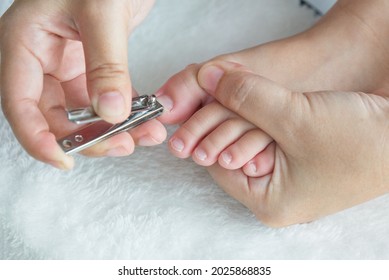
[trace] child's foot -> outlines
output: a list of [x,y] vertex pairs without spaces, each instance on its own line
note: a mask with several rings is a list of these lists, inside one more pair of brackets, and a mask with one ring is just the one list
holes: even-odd
[[271,157],[272,148],[271,147],[272,139],[265,133],[250,123],[227,109],[215,101],[206,105],[200,109],[186,122],[177,130],[169,142],[171,152],[176,156],[180,158],[186,158],[192,156],[193,160],[200,165],[205,166],[210,166],[217,162],[223,167],[227,169],[235,169],[242,168],[249,162],[245,169],[253,176],[261,176],[266,175],[273,170],[273,159],[271,158],[265,162],[262,158],[265,154]]

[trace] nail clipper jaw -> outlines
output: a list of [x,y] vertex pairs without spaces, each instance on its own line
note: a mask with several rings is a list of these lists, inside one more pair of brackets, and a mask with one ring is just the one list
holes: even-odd
[[69,119],[78,124],[90,124],[83,127],[79,130],[67,136],[57,140],[58,143],[66,154],[72,154],[83,150],[98,143],[115,135],[133,128],[143,123],[160,116],[163,112],[164,108],[157,100],[155,96],[149,96],[145,95],[133,99],[131,115],[122,123],[113,125],[102,121],[94,112],[87,108],[83,109],[73,110],[68,113]]
[[[86,107],[88,108],[83,108],[67,111],[68,120],[80,125],[101,121],[102,120],[94,111],[92,107]],[[154,107],[157,100],[154,95],[149,96],[143,95],[144,96],[135,97],[132,101],[131,114],[136,113],[141,111],[150,110]]]

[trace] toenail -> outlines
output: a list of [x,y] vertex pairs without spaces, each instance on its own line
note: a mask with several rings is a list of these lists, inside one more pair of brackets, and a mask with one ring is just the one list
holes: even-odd
[[54,167],[61,170],[68,170],[69,168],[61,161],[49,161],[48,163]]
[[249,169],[254,173],[258,172],[257,171],[257,167],[254,161],[251,161],[247,164],[249,165]]
[[219,67],[212,65],[208,65],[206,66],[200,70],[198,79],[199,81],[200,86],[204,88],[208,93],[214,93],[216,90],[218,84],[224,74],[224,70]]
[[197,158],[203,161],[206,160],[207,156],[206,152],[202,149],[198,148],[195,150],[195,154]]
[[230,152],[223,152],[221,155],[222,159],[226,164],[230,164],[232,160],[232,156]]
[[158,100],[163,106],[166,112],[170,112],[173,108],[173,103],[172,99],[168,96],[166,95],[162,95],[157,98]]
[[184,143],[181,139],[177,138],[172,138],[170,142],[171,147],[176,151],[181,152],[184,150]]

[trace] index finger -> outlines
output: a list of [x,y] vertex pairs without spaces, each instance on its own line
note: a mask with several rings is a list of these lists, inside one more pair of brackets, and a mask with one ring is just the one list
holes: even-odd
[[73,159],[65,154],[57,144],[55,137],[49,130],[47,122],[38,107],[39,100],[43,89],[43,72],[42,67],[38,59],[28,50],[22,46],[8,46],[4,44],[1,47],[1,68],[0,81],[1,103],[4,113],[9,122],[14,133],[19,142],[30,155],[39,160],[50,164],[58,168],[65,169],[70,169],[73,165]]

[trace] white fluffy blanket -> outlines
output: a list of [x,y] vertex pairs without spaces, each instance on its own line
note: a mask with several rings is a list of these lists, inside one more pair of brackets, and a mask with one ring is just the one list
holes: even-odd
[[[109,158],[93,159],[77,156],[75,170],[68,172],[62,172],[33,160],[22,150],[12,134],[2,114],[0,115],[0,258],[5,259],[360,259],[385,259],[389,257],[389,195],[308,224],[297,225],[281,229],[271,229],[259,223],[247,209],[229,197],[215,185],[205,169],[196,165],[190,160],[179,160],[170,155],[165,144],[150,148],[139,148],[131,157],[116,159]],[[228,52],[298,32],[310,26],[316,19],[309,9],[299,7],[299,0],[198,0],[194,1],[160,0],[146,21],[136,32],[130,42],[130,63],[133,80],[140,93],[152,93],[171,75],[191,62],[203,61],[217,54]],[[4,9],[7,1],[1,0],[0,7]]]

